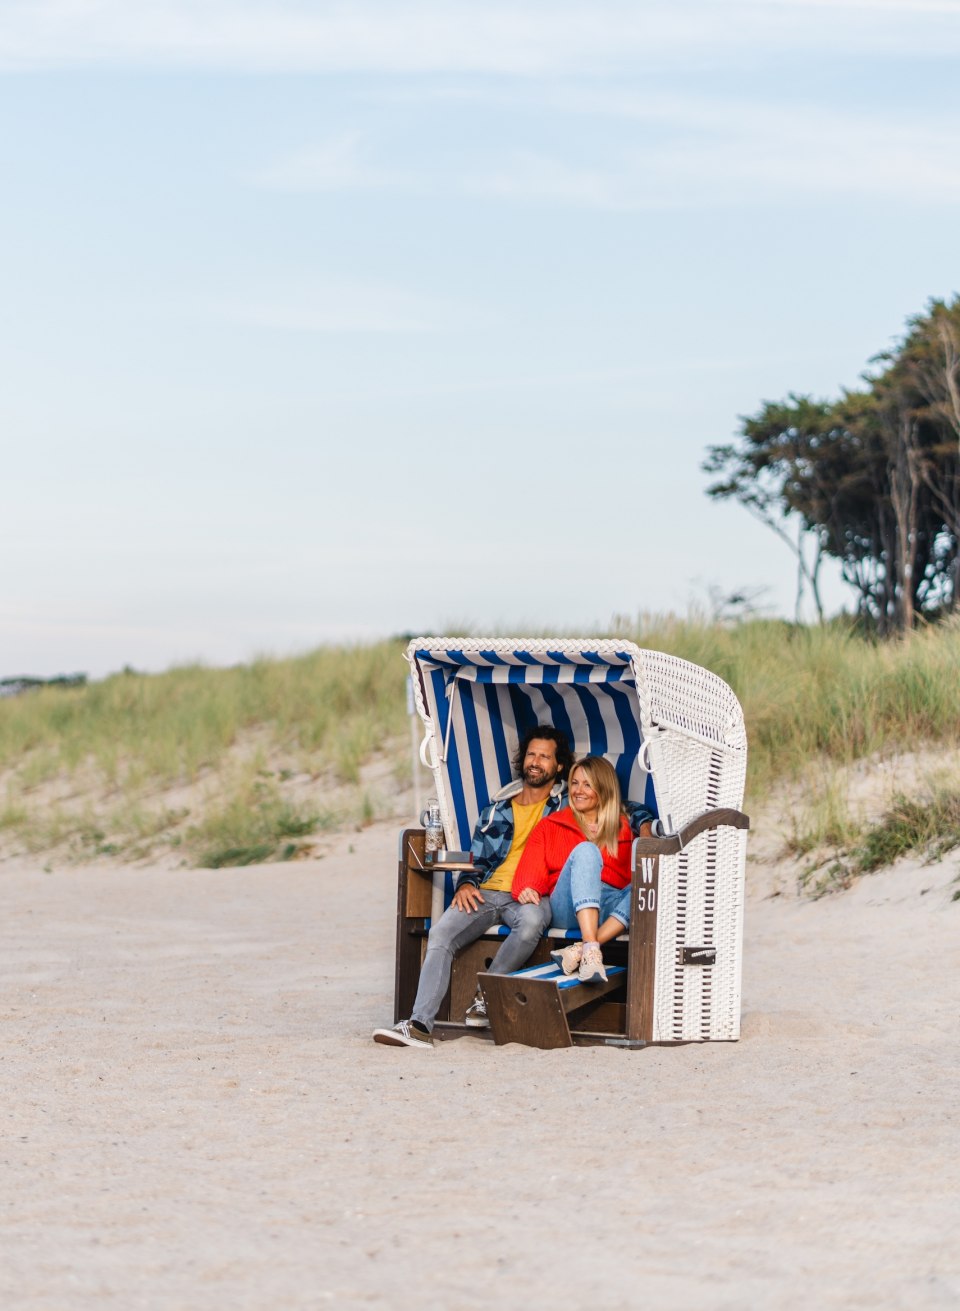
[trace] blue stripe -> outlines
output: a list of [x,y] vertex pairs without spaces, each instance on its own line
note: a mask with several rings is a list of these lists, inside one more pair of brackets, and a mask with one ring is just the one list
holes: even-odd
[[497,762],[498,773],[501,786],[508,782],[511,776],[511,764],[504,726],[501,715],[501,706],[498,688],[490,686],[482,689],[486,705],[490,730]]
[[460,696],[461,709],[473,773],[474,788],[478,810],[483,808],[488,803],[489,795],[481,743],[481,737],[473,695],[473,687],[461,687]]
[[624,750],[617,763],[616,769],[623,797],[629,797],[630,778],[640,745],[640,735],[637,723],[627,702],[627,696],[620,690],[601,685],[598,690],[611,699],[624,740]]
[[521,690],[519,686],[512,683],[509,686],[510,700],[519,739],[523,737],[527,730],[536,726],[537,718],[533,710],[529,696]]
[[579,687],[575,689],[586,718],[590,734],[590,754],[597,755],[604,755],[608,748],[605,724],[595,697],[590,687]]
[[648,772],[646,780],[644,803],[647,807],[654,815],[659,817],[659,810],[656,796],[654,786],[653,774]]
[[503,666],[508,663],[499,655],[492,651],[480,651],[479,656],[493,664]]
[[542,686],[541,692],[545,702],[550,708],[553,726],[565,732],[571,750],[575,750],[575,737],[572,725],[561,693],[552,687]]
[[[456,737],[451,731],[446,767],[449,789],[454,807],[457,829],[457,839],[460,849],[470,848],[472,832],[467,809],[463,783],[462,771],[460,765]],[[452,895],[452,884],[446,895]]]
[[442,670],[432,669],[429,673],[432,693],[437,705],[435,732],[434,736],[437,741],[438,753],[442,746],[446,730],[446,724],[449,717],[449,704],[446,697],[446,681]]

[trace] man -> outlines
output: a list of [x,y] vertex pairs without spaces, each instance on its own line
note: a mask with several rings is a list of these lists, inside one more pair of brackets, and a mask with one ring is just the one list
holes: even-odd
[[[519,904],[511,894],[513,876],[530,833],[541,818],[559,809],[566,802],[562,784],[574,759],[565,734],[551,726],[535,726],[524,735],[512,764],[519,776],[510,794],[483,808],[472,839],[473,869],[461,875],[450,905],[431,930],[411,1017],[391,1028],[375,1029],[373,1040],[389,1045],[431,1047],[434,1020],[448,988],[454,954],[500,922],[511,929],[489,967],[491,973],[508,974],[525,964],[550,922],[549,900],[545,897],[537,904]],[[467,1026],[488,1027],[485,1004],[480,990],[465,1016]]]

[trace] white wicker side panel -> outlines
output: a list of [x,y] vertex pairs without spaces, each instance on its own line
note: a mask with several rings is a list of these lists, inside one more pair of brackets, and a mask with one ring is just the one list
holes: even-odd
[[643,648],[636,654],[643,666],[648,690],[650,718],[654,724],[668,724],[693,735],[701,736],[733,748],[746,748],[746,738],[742,709],[732,689],[715,674],[680,658]]
[[658,734],[658,758],[665,777],[654,781],[661,785],[657,794],[668,807],[672,821],[672,831],[679,829],[708,810],[720,808],[741,809],[743,802],[746,765],[746,749],[734,750],[686,736],[675,730]]
[[643,650],[638,653],[638,663],[642,665],[651,721],[645,728],[650,739],[650,756],[661,815],[669,831],[675,831],[709,809],[726,807],[741,809],[745,784],[747,742],[742,710],[733,691],[719,677],[689,662],[658,652]]
[[[725,827],[702,832],[681,854],[661,858],[659,880],[659,902],[653,1036],[656,1042],[731,1040],[739,1038],[742,958],[742,935],[746,831]],[[716,948],[715,965],[682,964],[683,947]]]

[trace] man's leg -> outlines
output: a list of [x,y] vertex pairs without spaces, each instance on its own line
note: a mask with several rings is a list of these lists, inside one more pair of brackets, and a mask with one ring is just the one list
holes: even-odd
[[517,903],[512,897],[499,908],[502,920],[511,930],[500,947],[489,968],[489,973],[506,974],[522,967],[531,955],[550,922],[551,912],[549,898],[543,897],[538,905]]
[[466,912],[450,906],[430,930],[427,950],[421,971],[416,997],[410,1019],[430,1032],[449,985],[453,956],[463,947],[476,940],[489,928],[499,922],[500,912],[495,900],[497,894],[484,893],[485,901],[477,910]]

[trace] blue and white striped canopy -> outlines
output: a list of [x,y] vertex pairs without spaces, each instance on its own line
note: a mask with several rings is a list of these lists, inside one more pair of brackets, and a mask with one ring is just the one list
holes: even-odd
[[624,796],[657,809],[652,782],[640,753],[643,741],[638,650],[632,643],[590,640],[464,639],[434,637],[413,640],[405,653],[412,666],[415,700],[433,745],[429,748],[449,846],[468,849],[479,812],[513,776],[512,759],[522,735],[536,724],[549,724],[565,732],[575,755],[604,755],[616,769]]

